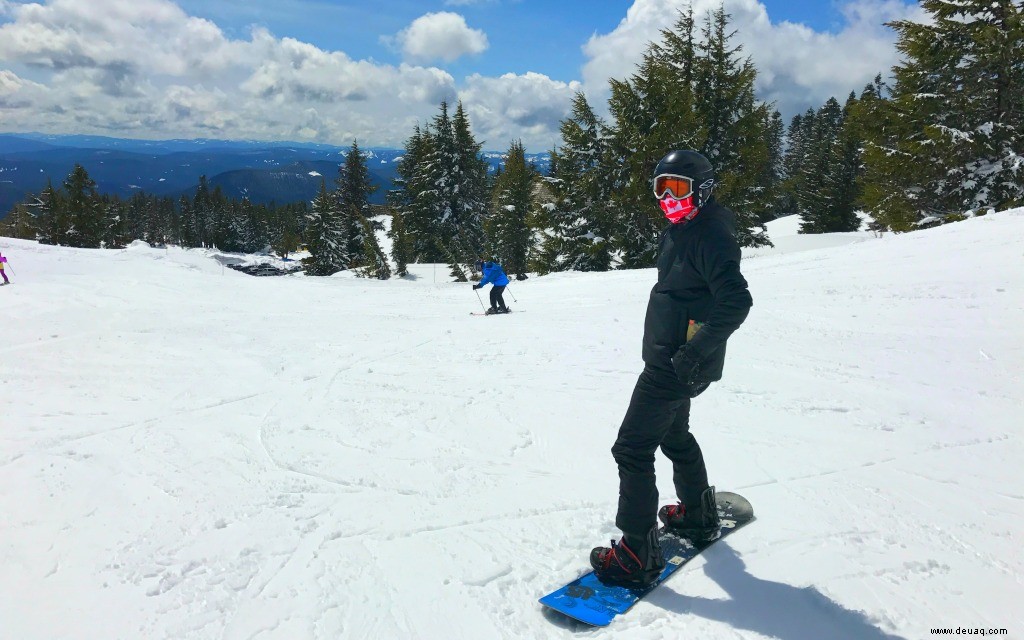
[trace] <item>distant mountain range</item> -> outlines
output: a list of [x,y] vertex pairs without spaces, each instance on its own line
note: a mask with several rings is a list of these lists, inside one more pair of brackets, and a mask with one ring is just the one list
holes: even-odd
[[[30,193],[40,193],[49,180],[58,187],[78,162],[97,183],[98,192],[128,198],[138,189],[156,195],[175,197],[193,195],[201,175],[206,175],[211,186],[219,186],[226,195],[234,198],[247,197],[255,203],[311,201],[324,178],[330,188],[349,148],[310,143],[209,140],[205,139],[149,141],[78,135],[49,135],[33,133],[0,134],[0,219]],[[396,176],[396,162],[404,153],[402,149],[367,148],[370,179],[379,188],[372,201],[382,203]],[[549,153],[527,155],[542,173],[547,173],[550,162]],[[503,154],[499,152],[483,153],[493,171],[503,163]]]

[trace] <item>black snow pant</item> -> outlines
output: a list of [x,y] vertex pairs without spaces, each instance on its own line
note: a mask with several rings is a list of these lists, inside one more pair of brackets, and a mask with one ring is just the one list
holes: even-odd
[[689,431],[690,398],[673,371],[655,368],[647,365],[639,377],[612,452],[618,466],[620,489],[616,525],[625,533],[643,535],[657,524],[658,496],[655,475],[655,452],[659,446],[673,464],[673,481],[677,495],[684,505],[694,506],[699,504],[700,495],[708,486],[707,472],[699,444]]
[[494,285],[490,291],[490,305],[492,309],[504,311],[507,308],[502,295],[506,287],[503,285]]

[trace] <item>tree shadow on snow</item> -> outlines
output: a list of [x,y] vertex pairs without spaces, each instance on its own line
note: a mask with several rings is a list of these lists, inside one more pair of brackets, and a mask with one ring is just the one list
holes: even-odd
[[686,596],[667,589],[654,590],[646,599],[653,604],[680,614],[693,615],[723,622],[737,629],[743,629],[781,640],[903,640],[899,637],[883,632],[863,613],[847,609],[825,596],[813,587],[798,588],[787,584],[760,579],[747,572],[745,564],[732,548],[723,541],[703,553],[708,557],[703,571],[729,595],[728,599],[714,599]]

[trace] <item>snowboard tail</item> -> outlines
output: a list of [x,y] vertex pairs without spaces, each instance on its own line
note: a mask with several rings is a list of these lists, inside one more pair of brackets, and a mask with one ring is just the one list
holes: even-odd
[[665,561],[665,568],[655,581],[643,587],[629,587],[602,583],[592,571],[541,598],[539,602],[549,608],[592,626],[607,626],[618,615],[624,613],[685,564],[714,543],[754,520],[753,509],[749,502],[738,494],[727,492],[717,492],[716,497],[717,508],[721,521],[720,537],[709,542],[697,544],[661,529],[659,539]]

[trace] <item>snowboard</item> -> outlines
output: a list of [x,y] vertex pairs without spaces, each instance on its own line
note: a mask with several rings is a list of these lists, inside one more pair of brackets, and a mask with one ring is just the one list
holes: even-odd
[[753,509],[749,502],[738,494],[727,492],[718,492],[715,497],[721,522],[720,536],[709,542],[697,544],[661,529],[659,538],[666,565],[658,579],[645,587],[628,587],[603,584],[592,571],[541,598],[539,602],[547,607],[584,623],[595,626],[608,626],[617,615],[624,613],[685,564],[714,543],[754,520]]

